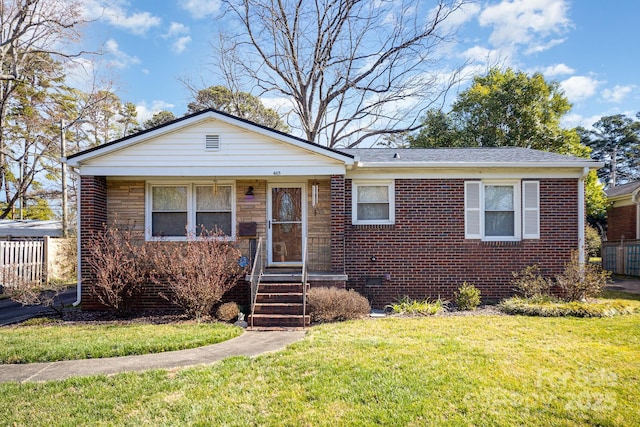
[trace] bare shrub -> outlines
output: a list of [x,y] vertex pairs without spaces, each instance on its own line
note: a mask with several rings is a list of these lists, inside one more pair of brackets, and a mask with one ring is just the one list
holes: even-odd
[[339,321],[360,318],[369,314],[371,309],[367,299],[353,290],[340,289],[333,287],[314,287],[309,290],[307,297],[309,312],[312,322],[318,322]]
[[134,301],[149,279],[149,270],[146,247],[142,233],[116,226],[110,227],[104,226],[102,231],[92,234],[88,244],[89,255],[85,262],[89,265],[94,276],[94,282],[90,288],[92,293],[97,297],[101,304],[113,309],[120,315],[130,312]]
[[188,236],[187,242],[182,243],[158,242],[153,245],[153,249],[149,250],[152,267],[151,280],[156,284],[167,287],[169,293],[161,293],[162,297],[182,307],[188,315],[199,320],[204,316],[209,315],[213,307],[229,289],[233,288],[244,271],[238,264],[241,253],[232,242],[225,240],[221,233],[204,233],[200,236]]
[[553,283],[540,275],[540,269],[538,265],[532,265],[526,267],[519,272],[513,272],[512,274],[514,278],[510,283],[514,286],[514,290],[526,298],[543,295],[549,295]]
[[237,303],[233,302],[228,302],[221,305],[216,311],[216,317],[222,321],[229,322],[238,318],[240,311]]
[[556,277],[556,282],[563,292],[563,296],[570,301],[582,301],[594,297],[599,294],[609,281],[611,273],[602,269],[599,265],[579,262],[579,251],[573,251],[570,263],[566,263],[564,272]]

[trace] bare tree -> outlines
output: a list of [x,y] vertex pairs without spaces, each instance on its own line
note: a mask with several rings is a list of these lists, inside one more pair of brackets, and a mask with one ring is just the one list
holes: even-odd
[[255,84],[263,94],[272,93],[289,99],[293,104],[294,121],[290,121],[290,127],[301,129],[308,140],[334,146],[356,146],[366,139],[414,130],[420,127],[422,113],[445,94],[457,78],[457,70],[446,72],[436,66],[443,53],[437,50],[451,37],[451,27],[444,22],[464,4],[466,0],[437,0],[435,6],[427,11],[422,3],[409,0],[315,0],[224,0],[226,14],[237,18],[243,31],[241,35],[233,37],[222,36],[216,63],[224,78]]
[[[79,28],[82,23],[80,2],[73,0],[9,0],[0,2],[0,185],[8,192],[7,179],[16,172],[11,170],[12,150],[6,140],[8,123],[7,118],[16,102],[20,102],[17,93],[24,93],[31,84],[42,76],[46,79],[52,79],[50,61],[60,61],[78,56],[81,52],[71,54],[65,51],[66,44],[80,38]],[[2,214],[6,216],[7,206]],[[8,204],[11,197],[7,194]]]

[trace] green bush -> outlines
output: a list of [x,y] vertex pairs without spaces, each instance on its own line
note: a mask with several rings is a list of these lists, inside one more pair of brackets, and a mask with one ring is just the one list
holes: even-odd
[[640,312],[640,307],[631,303],[620,300],[604,301],[591,301],[587,302],[575,301],[565,301],[549,296],[538,296],[530,298],[514,297],[506,300],[500,303],[499,308],[503,311],[509,314],[548,317],[562,317],[566,316],[581,317],[611,317],[624,314],[632,314],[636,312]]
[[367,299],[353,290],[340,289],[333,287],[315,287],[310,289],[307,295],[307,302],[312,322],[321,322],[340,321],[364,317],[370,313],[371,308]]
[[439,298],[435,300],[425,299],[420,301],[411,299],[407,296],[403,296],[397,300],[397,302],[388,306],[395,314],[429,315],[434,315],[446,311],[447,302],[442,300]]
[[590,258],[595,257],[601,257],[601,247],[602,243],[600,235],[596,229],[590,226],[587,226],[585,231],[585,241],[587,254]]
[[234,302],[228,302],[219,306],[216,312],[216,318],[222,321],[229,322],[235,320],[238,316],[240,312],[239,306]]
[[480,305],[481,299],[481,291],[474,286],[465,282],[458,289],[455,293],[455,301],[457,306],[459,310],[474,310]]

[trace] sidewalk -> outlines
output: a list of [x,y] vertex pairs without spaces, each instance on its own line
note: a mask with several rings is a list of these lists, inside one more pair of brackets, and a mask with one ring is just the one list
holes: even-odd
[[59,380],[78,376],[101,375],[108,375],[132,371],[140,372],[152,369],[167,369],[213,363],[219,360],[232,356],[245,356],[252,357],[265,353],[279,350],[294,342],[301,340],[305,335],[305,331],[293,330],[291,331],[245,331],[243,335],[221,343],[192,349],[144,355],[96,359],[77,360],[43,363],[8,365],[0,365],[0,382],[16,381],[21,382]]

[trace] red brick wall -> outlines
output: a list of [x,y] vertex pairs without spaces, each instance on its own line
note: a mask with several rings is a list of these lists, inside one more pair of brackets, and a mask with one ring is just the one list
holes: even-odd
[[637,216],[636,205],[625,206],[612,208],[608,211],[607,228],[607,236],[608,240],[635,239],[637,230],[636,220]]
[[93,233],[100,231],[107,222],[107,182],[105,177],[101,176],[81,176],[80,198],[80,228],[81,250],[82,294],[82,309],[94,309],[101,308],[100,304],[92,294],[90,290],[91,283],[94,276],[89,266],[86,261],[88,257],[88,243]]
[[[577,219],[577,179],[540,180],[541,238],[537,240],[524,240],[520,242],[484,242],[464,239],[464,180],[436,179],[397,179],[395,183],[395,224],[378,226],[351,225],[351,181],[346,179],[345,210],[345,244],[346,272],[349,278],[348,286],[368,297],[374,306],[381,307],[404,295],[421,299],[427,297],[451,299],[455,290],[465,281],[480,288],[485,299],[496,299],[511,295],[513,291],[509,283],[513,272],[532,264],[538,264],[546,276],[561,272],[571,253],[578,246]],[[366,277],[383,277],[382,286],[365,286]]]

